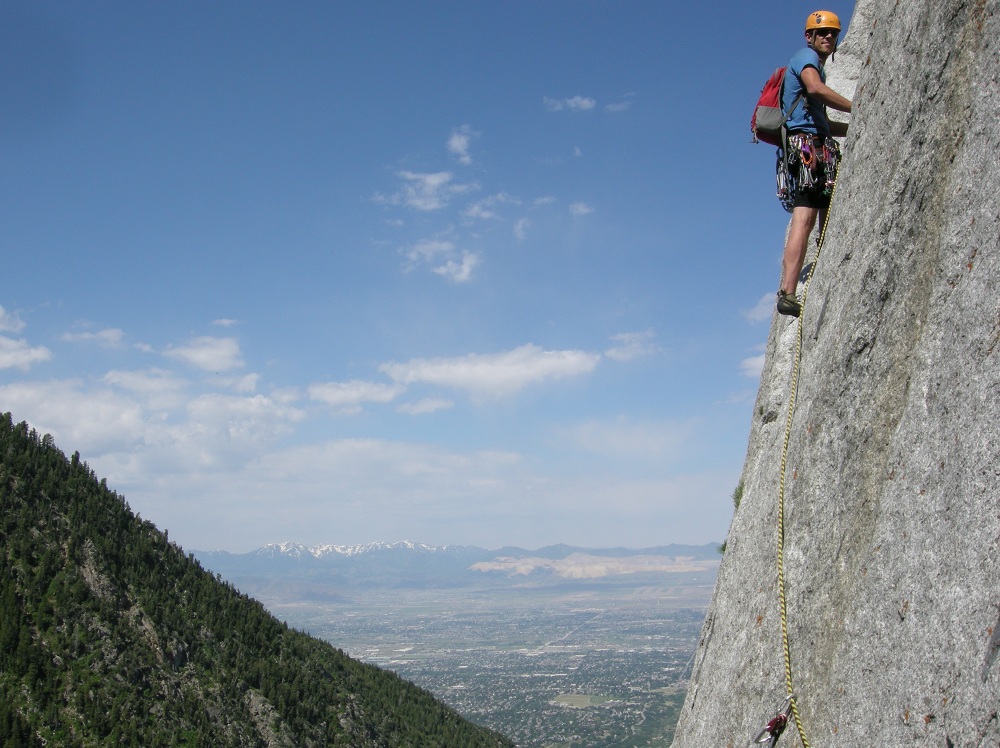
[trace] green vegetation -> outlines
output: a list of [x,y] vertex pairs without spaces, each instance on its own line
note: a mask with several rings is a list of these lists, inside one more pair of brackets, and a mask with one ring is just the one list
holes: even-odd
[[[732,493],[732,499],[734,506],[734,513],[739,507],[742,499],[744,488],[744,482],[742,479]],[[724,541],[719,548],[719,553],[724,555],[728,541]]]
[[734,506],[734,511],[739,509],[740,504],[742,499],[744,488],[744,482],[742,479],[734,490],[732,495],[732,499]]
[[36,746],[311,746],[475,748],[481,746],[513,746],[508,740],[468,722],[422,690],[392,674],[354,660],[336,648],[285,626],[252,600],[208,572],[148,522],[135,517],[122,497],[109,489],[76,454],[67,459],[51,439],[0,415],[0,748]]

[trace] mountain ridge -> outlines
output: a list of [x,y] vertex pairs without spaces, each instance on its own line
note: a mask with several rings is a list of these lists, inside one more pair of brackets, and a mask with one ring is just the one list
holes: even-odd
[[572,588],[589,584],[631,586],[677,579],[689,583],[699,576],[712,581],[720,561],[717,544],[691,545],[674,544],[642,549],[607,548],[594,549],[558,544],[531,550],[509,546],[493,550],[467,545],[435,546],[409,541],[393,543],[378,542],[355,546],[320,545],[310,547],[295,543],[273,543],[245,553],[193,551],[200,563],[247,592],[273,599],[280,582],[287,584],[287,597],[297,590],[308,589],[308,594],[332,600],[341,599],[346,594],[363,590],[412,588],[431,589],[495,589],[521,587]]
[[14,424],[9,413],[0,415],[0,734],[3,744],[23,748],[45,745],[76,746],[110,745],[274,747],[307,746],[350,746],[357,748],[481,746],[487,748],[511,747],[511,741],[467,721],[423,690],[389,672],[353,659],[332,645],[289,627],[267,612],[262,604],[209,572],[149,522],[134,515],[124,498],[99,481],[78,453],[67,459],[48,435],[40,436],[25,423]]
[[323,544],[310,546],[293,541],[268,543],[253,550],[240,553],[223,550],[195,550],[191,552],[201,556],[244,556],[300,558],[307,555],[320,559],[329,556],[353,557],[371,553],[402,550],[431,553],[490,553],[498,555],[517,555],[528,554],[544,557],[557,557],[582,552],[592,555],[626,556],[635,555],[681,555],[686,554],[709,557],[717,551],[719,543],[711,543],[696,545],[674,543],[665,545],[641,548],[575,546],[561,543],[543,546],[537,549],[528,549],[518,546],[504,546],[494,549],[479,546],[450,544],[439,546],[408,540],[394,542],[378,541],[353,545]]

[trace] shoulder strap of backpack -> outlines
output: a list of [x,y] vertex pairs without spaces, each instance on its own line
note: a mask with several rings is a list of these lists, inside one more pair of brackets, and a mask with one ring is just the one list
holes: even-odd
[[[782,111],[783,115],[780,126],[780,133],[781,147],[785,154],[788,154],[787,141],[788,137],[787,133],[786,122],[797,107],[806,97],[806,93],[804,89],[795,100],[787,113]],[[783,80],[779,92],[779,105],[783,100],[784,82]]]

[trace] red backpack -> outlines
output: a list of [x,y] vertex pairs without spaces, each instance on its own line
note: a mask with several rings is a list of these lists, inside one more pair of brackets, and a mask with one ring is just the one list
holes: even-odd
[[762,142],[781,147],[783,137],[782,132],[790,114],[804,97],[804,93],[799,96],[793,104],[789,114],[783,114],[781,106],[781,94],[786,67],[781,67],[776,70],[766,82],[762,90],[751,119],[752,142]]

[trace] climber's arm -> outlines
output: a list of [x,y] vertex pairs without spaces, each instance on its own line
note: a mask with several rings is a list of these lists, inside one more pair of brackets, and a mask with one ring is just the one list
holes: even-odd
[[801,80],[810,98],[834,109],[845,112],[851,112],[852,102],[834,91],[823,83],[818,71],[811,66],[803,69],[801,73]]

